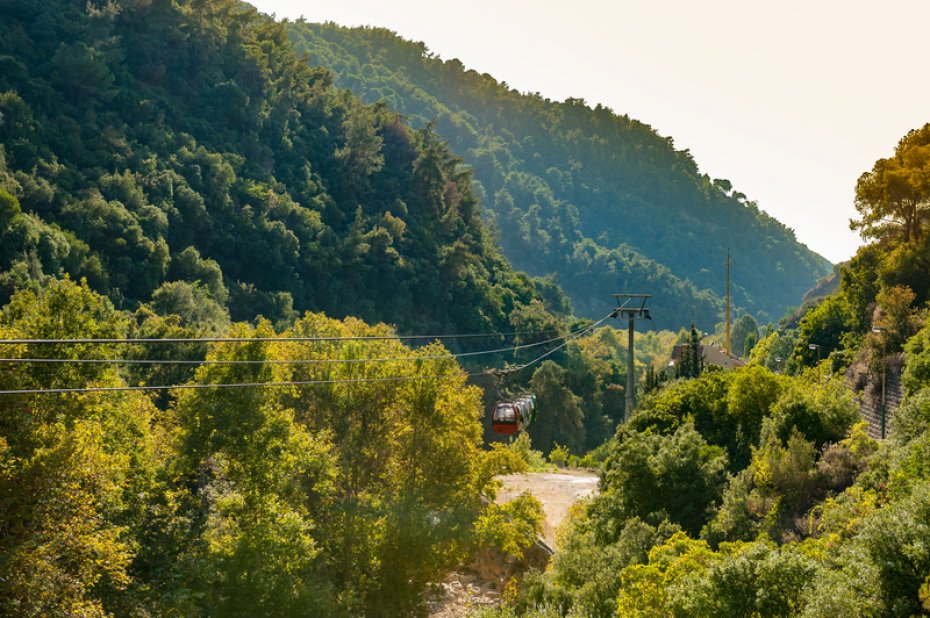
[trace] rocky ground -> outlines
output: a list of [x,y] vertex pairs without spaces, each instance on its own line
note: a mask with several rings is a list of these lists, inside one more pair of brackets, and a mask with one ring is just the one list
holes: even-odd
[[486,582],[479,582],[477,575],[455,572],[450,574],[442,584],[436,587],[427,602],[430,618],[465,618],[473,615],[482,608],[496,607],[500,604],[501,596],[496,585]]
[[[589,471],[579,470],[563,470],[556,473],[532,473],[509,475],[500,477],[504,484],[496,501],[504,503],[527,491],[534,495],[542,503],[545,515],[542,535],[549,547],[556,548],[556,531],[572,505],[580,499],[593,495],[597,490],[598,477]],[[435,588],[428,601],[430,618],[467,618],[483,608],[499,606],[501,598],[501,580],[490,580],[466,569],[449,574],[444,582]]]

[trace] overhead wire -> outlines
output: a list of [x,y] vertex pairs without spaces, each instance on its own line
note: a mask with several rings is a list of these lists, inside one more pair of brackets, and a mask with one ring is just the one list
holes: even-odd
[[145,345],[167,343],[173,344],[186,343],[237,343],[260,342],[327,342],[399,340],[403,341],[418,340],[449,340],[471,338],[511,337],[539,334],[549,334],[559,332],[557,328],[537,331],[518,331],[506,333],[480,333],[425,335],[382,335],[360,336],[300,336],[278,337],[202,337],[180,338],[42,338],[20,339],[0,339],[0,345],[37,344],[120,344]]
[[0,358],[0,363],[11,364],[70,364],[125,365],[265,365],[341,364],[362,363],[389,362],[415,360],[447,360],[523,350],[544,345],[565,339],[570,334],[537,342],[486,350],[436,355],[396,357],[391,358],[325,359],[268,359],[264,360],[250,359],[143,359],[63,358]]
[[586,333],[592,331],[609,318],[613,317],[614,312],[611,313],[583,329],[579,330],[575,334],[567,336],[564,342],[529,362],[519,366],[513,371],[519,371],[539,362],[563,348]]
[[[217,389],[222,388],[256,388],[339,384],[398,382],[404,382],[435,378],[437,376],[387,376],[378,378],[341,378],[318,380],[295,380],[268,382],[212,383],[214,384],[191,383],[172,385],[148,385],[97,387],[72,387],[58,388],[12,389],[0,390],[0,395],[53,394],[120,392],[171,390]],[[564,339],[563,343],[528,362],[505,369],[508,372],[515,372],[523,370],[543,360],[585,334],[591,332],[613,314],[609,314],[603,318],[571,334],[556,339]],[[489,371],[465,373],[466,377],[487,376]]]

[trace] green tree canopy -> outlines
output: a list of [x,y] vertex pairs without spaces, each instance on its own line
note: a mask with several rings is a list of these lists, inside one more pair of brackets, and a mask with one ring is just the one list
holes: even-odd
[[897,239],[907,243],[919,241],[924,234],[924,228],[927,223],[927,206],[930,201],[930,124],[911,131],[898,142],[893,157],[877,160],[871,171],[863,174],[856,184],[856,207],[862,219],[851,221],[850,227],[861,232],[864,237]]

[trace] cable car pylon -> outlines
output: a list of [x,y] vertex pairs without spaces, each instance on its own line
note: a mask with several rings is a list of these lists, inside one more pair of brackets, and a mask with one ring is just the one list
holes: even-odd
[[634,324],[636,316],[651,320],[651,309],[646,307],[647,302],[651,298],[651,294],[612,294],[619,304],[609,316],[613,318],[626,318],[628,322],[628,353],[625,400],[624,421],[628,420],[636,404],[634,372]]

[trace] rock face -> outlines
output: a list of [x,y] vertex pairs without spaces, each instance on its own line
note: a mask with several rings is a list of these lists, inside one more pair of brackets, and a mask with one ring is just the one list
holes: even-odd
[[[859,359],[848,368],[845,375],[846,383],[859,397],[861,417],[868,422],[868,433],[871,438],[882,439],[882,371],[874,371],[864,359]],[[894,415],[900,405],[904,395],[900,380],[903,367],[903,355],[888,356],[885,378],[885,438],[892,433]]]

